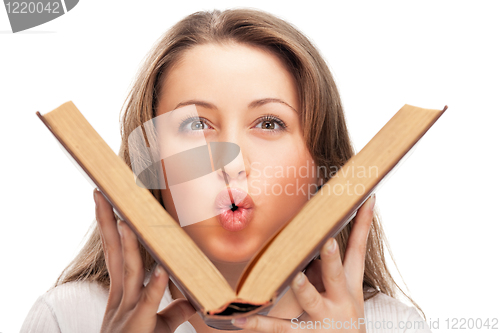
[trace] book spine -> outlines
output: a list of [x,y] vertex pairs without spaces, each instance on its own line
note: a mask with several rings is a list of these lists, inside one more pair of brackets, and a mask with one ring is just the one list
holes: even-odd
[[[265,305],[257,308],[253,310],[240,315],[226,316],[210,315],[199,312],[198,313],[206,324],[211,327],[216,329],[223,330],[241,330],[241,328],[234,326],[231,322],[232,318],[245,317],[256,314],[263,315],[267,315],[272,308],[273,308],[277,301],[272,301]],[[283,292],[281,296],[284,294]]]

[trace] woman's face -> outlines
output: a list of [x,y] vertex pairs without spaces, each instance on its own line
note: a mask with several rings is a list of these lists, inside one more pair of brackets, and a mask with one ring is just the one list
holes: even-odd
[[[223,262],[247,262],[269,238],[298,212],[315,191],[317,177],[312,171],[314,162],[305,144],[299,119],[300,106],[297,87],[293,78],[277,56],[258,48],[235,43],[223,46],[212,44],[199,45],[185,52],[182,57],[169,72],[163,85],[157,111],[157,117],[187,105],[197,112],[199,119],[183,121],[181,130],[169,130],[166,136],[171,135],[172,139],[166,143],[171,151],[185,151],[185,147],[196,147],[191,142],[230,142],[239,146],[239,157],[224,167],[224,172],[220,169],[213,172],[213,179],[218,178],[223,186],[246,192],[250,199],[233,212],[228,206],[225,214],[236,219],[232,227],[222,222],[221,215],[213,217],[182,227],[211,260]],[[166,210],[179,222],[179,206],[175,204],[175,191],[167,186],[161,193]],[[196,211],[201,202],[192,202],[189,209]],[[199,187],[196,193],[192,192],[193,197],[206,191]],[[246,221],[237,225],[237,216]]]

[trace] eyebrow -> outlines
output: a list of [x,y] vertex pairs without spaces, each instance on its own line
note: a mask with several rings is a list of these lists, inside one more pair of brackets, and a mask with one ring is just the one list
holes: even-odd
[[[283,104],[287,106],[297,113],[299,113],[293,107],[284,101],[278,98],[262,98],[264,99],[260,99],[252,101],[248,106],[248,108],[254,108],[270,103],[278,103]],[[179,103],[175,108],[176,109],[183,106],[195,104],[196,105],[202,106],[208,108],[208,109],[217,110],[217,108],[215,105],[205,101],[192,99],[184,102]]]

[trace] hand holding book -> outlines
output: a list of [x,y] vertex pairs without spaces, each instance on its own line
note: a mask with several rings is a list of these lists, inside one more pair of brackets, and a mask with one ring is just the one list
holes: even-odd
[[145,276],[144,267],[139,251],[137,238],[133,232],[124,222],[115,220],[113,208],[98,190],[94,190],[94,197],[96,204],[96,218],[98,223],[101,239],[104,249],[106,264],[110,277],[110,286],[108,300],[102,326],[102,332],[168,332],[173,333],[178,326],[189,319],[196,311],[185,298],[176,300],[158,313],[161,300],[167,287],[169,277],[161,266],[156,266],[146,287],[143,285]]
[[[292,294],[287,300],[285,295],[267,315],[269,316],[255,315],[233,319],[233,325],[254,331],[266,333],[281,332],[297,332],[298,328],[307,329],[300,326],[298,322],[314,322],[319,321],[323,324],[325,318],[334,318],[335,322],[348,323],[350,327],[343,327],[338,331],[359,332],[366,332],[364,325],[360,325],[364,317],[363,279],[366,248],[366,243],[373,216],[373,209],[375,202],[375,195],[366,201],[359,210],[354,220],[353,228],[350,235],[343,264],[338,247],[334,238],[330,238],[323,246],[321,250],[321,271],[315,270],[310,279],[301,272],[295,277],[291,285]],[[297,306],[304,311],[301,315],[297,316]],[[290,321],[293,317],[300,317],[300,321]],[[312,278],[321,283],[311,284]],[[356,327],[351,327],[351,323],[356,323]],[[329,331],[332,327],[325,329]]]

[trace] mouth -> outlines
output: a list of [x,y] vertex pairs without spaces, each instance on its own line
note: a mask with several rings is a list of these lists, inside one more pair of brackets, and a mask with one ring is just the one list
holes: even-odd
[[215,207],[218,221],[222,227],[226,230],[235,232],[240,231],[247,227],[253,216],[254,203],[249,194],[239,188],[227,187],[218,194],[215,200]]

